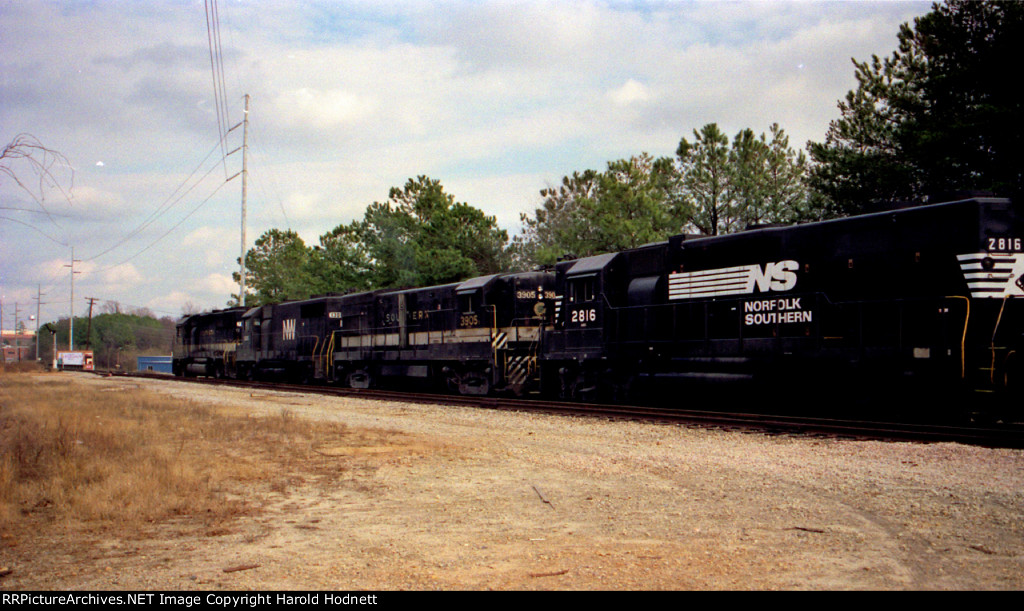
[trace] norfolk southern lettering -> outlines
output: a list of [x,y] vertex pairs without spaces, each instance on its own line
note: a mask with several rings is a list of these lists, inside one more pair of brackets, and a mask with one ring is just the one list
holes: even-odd
[[749,301],[744,304],[744,324],[748,326],[772,324],[801,323],[807,323],[812,321],[812,311],[801,309],[801,298],[785,298],[783,299],[776,299]]

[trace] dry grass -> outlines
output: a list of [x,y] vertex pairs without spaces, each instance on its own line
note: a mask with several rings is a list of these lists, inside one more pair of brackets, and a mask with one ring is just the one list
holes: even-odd
[[101,529],[115,526],[121,534],[179,517],[183,523],[201,528],[258,511],[262,497],[300,483],[327,483],[337,480],[347,468],[344,461],[317,451],[324,444],[334,446],[372,444],[365,432],[351,433],[342,425],[304,421],[284,412],[269,419],[221,413],[199,405],[184,403],[135,388],[101,389],[54,374],[0,373],[0,533],[51,528]]
[[33,361],[21,361],[23,362],[0,363],[0,374],[6,373],[31,372],[40,372],[47,369],[44,364]]

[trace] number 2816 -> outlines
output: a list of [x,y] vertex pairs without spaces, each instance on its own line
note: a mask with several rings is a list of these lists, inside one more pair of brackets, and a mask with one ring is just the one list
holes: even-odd
[[1022,250],[1022,238],[988,238],[988,251],[1001,251],[1005,252]]
[[596,322],[597,316],[596,309],[589,309],[573,310],[571,313],[571,322],[574,323]]

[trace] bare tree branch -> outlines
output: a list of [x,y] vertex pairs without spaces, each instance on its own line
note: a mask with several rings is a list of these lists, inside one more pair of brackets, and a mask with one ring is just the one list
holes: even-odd
[[[33,135],[26,133],[20,133],[0,151],[0,185],[4,176],[11,180],[35,202],[54,226],[60,228],[54,217],[46,207],[45,202],[47,192],[55,188],[70,205],[74,176],[74,171],[68,159],[61,153],[45,146]],[[27,177],[23,167],[20,172],[14,168],[27,165],[31,180]]]

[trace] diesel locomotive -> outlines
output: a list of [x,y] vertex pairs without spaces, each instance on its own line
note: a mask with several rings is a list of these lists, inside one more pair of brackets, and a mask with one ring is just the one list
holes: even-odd
[[1016,391],[1022,375],[1022,308],[1024,293],[1024,217],[1012,201],[990,198],[945,203],[794,226],[761,228],[723,236],[692,238],[681,236],[628,251],[559,263],[556,268],[556,290],[565,297],[559,321],[544,337],[546,379],[558,378],[557,390],[564,396],[625,396],[637,384],[658,388],[695,382],[770,389],[779,398],[799,390],[824,391],[833,396],[871,386],[923,396],[954,391],[989,392]]
[[222,310],[185,316],[176,323],[176,332],[172,355],[172,370],[174,375],[188,377],[202,376],[219,378],[226,377],[235,377],[235,353],[241,337],[240,320],[245,311],[244,306]]
[[971,199],[784,227],[763,227],[716,237],[679,236],[626,251],[560,261],[549,269],[481,277],[442,286],[330,296],[245,309],[237,308],[187,317],[179,323],[175,373],[317,380],[363,388],[389,380],[414,381],[466,395],[508,391],[588,400],[625,399],[643,392],[664,393],[673,388],[745,388],[769,390],[781,398],[796,390],[840,394],[868,388],[901,389],[919,397],[984,393],[998,397],[1019,395],[1024,366],[1024,214],[1014,201],[996,198]]
[[[446,285],[400,290],[385,290],[345,295],[329,295],[250,308],[236,308],[187,317],[179,322],[177,336],[181,346],[175,353],[175,372],[184,375],[203,373],[241,378],[336,383],[364,389],[378,383],[399,380],[430,388],[482,396],[498,390],[521,394],[539,387],[541,330],[554,323],[554,274],[540,271],[489,275]],[[209,345],[228,336],[228,327],[234,332],[232,343]],[[189,341],[209,335],[211,342]]]

